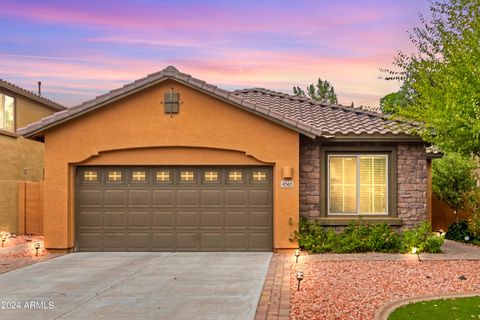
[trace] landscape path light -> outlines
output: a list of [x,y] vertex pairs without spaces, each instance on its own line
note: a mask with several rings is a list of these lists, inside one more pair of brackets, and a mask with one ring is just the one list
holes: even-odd
[[294,253],[294,254],[296,258],[296,263],[298,263],[298,261],[300,254],[300,249],[296,249]]
[[417,247],[413,247],[412,250],[412,254],[416,254],[418,259],[418,261],[422,261],[420,257],[418,248]]
[[40,248],[40,244],[39,242],[35,242],[34,244],[34,248],[36,251],[36,257],[38,257],[38,251]]
[[298,286],[297,291],[301,290],[300,289],[300,284],[304,277],[304,272],[300,271],[297,271],[296,274],[296,278],[298,282]]

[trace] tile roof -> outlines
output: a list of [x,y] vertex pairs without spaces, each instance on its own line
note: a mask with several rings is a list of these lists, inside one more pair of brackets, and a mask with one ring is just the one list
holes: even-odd
[[408,136],[408,131],[412,126],[385,119],[381,114],[373,112],[337,105],[321,105],[310,100],[302,99],[286,94],[258,88],[252,89],[238,90],[231,92],[207,83],[188,74],[179,72],[175,67],[169,66],[161,71],[150,75],[76,106],[54,114],[19,130],[19,133],[27,137],[36,137],[46,130],[59,124],[70,120],[141,90],[166,80],[171,79],[227,102],[233,105],[313,138],[317,136],[331,137],[337,135],[370,135],[374,134],[387,135],[397,135]]
[[261,88],[253,88],[233,91],[235,95],[243,97],[255,104],[263,106],[271,111],[280,113],[297,120],[313,128],[322,135],[349,135],[378,134],[382,135],[389,134],[403,134],[408,132],[413,128],[411,124],[388,120],[383,114],[376,112],[357,108],[338,105],[328,105],[319,103],[312,100]]
[[66,107],[58,103],[39,95],[32,92],[14,84],[2,79],[0,79],[0,88],[2,88],[21,95],[28,98],[38,102],[51,108],[59,111],[67,109],[66,108]]

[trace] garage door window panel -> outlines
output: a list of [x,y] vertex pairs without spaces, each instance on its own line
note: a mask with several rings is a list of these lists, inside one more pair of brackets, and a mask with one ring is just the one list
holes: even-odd
[[98,183],[99,181],[99,179],[98,172],[93,170],[83,171],[83,181],[81,182],[90,183]]
[[181,171],[180,174],[180,182],[183,183],[195,183],[195,177],[196,179],[195,172],[193,171]]
[[172,181],[172,172],[169,170],[162,170],[160,171],[156,171],[155,174],[155,178],[156,176],[155,182],[160,183],[171,183]]
[[257,183],[267,183],[267,172],[263,170],[261,171],[253,171],[252,174],[251,181]]
[[122,171],[109,171],[107,177],[107,182],[112,183],[122,183],[123,181],[123,175]]
[[134,183],[146,183],[147,181],[147,173],[148,172],[144,171],[135,170],[131,172],[131,182]]
[[228,182],[231,183],[243,183],[244,181],[244,175],[243,171],[240,171],[237,170],[233,171],[229,171],[228,174]]
[[203,176],[203,182],[206,183],[219,183],[220,181],[220,173],[217,171],[212,170],[210,171],[204,171]]

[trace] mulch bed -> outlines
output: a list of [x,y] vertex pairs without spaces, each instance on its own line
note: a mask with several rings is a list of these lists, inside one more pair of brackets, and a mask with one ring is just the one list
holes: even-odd
[[[292,264],[291,271],[291,284],[290,319],[373,319],[376,311],[387,302],[403,298],[415,296],[461,292],[480,292],[480,261],[419,261],[413,260],[403,261],[321,261],[306,258],[298,264]],[[304,279],[301,284],[301,290],[297,292],[297,282],[295,276],[297,270],[304,271]]]

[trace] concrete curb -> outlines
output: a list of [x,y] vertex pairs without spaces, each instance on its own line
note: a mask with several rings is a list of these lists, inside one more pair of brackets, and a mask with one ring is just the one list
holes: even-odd
[[427,295],[411,297],[401,299],[390,302],[385,304],[377,311],[375,315],[374,320],[387,320],[389,316],[393,311],[402,306],[412,303],[442,299],[463,298],[467,297],[480,296],[480,292],[470,292],[468,293],[457,293],[441,295]]

